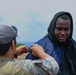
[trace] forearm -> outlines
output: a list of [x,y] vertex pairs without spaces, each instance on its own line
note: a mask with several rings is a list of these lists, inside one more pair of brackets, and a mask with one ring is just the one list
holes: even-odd
[[38,56],[40,59],[44,59],[48,57],[49,57],[51,56],[44,52],[41,53],[39,53]]

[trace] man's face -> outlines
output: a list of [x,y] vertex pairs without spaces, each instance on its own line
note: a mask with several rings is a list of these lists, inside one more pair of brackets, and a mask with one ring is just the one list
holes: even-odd
[[66,41],[68,38],[70,34],[70,25],[71,23],[69,19],[65,20],[60,18],[58,18],[56,22],[55,32],[54,30],[54,32],[56,37],[59,41],[60,42],[66,42]]

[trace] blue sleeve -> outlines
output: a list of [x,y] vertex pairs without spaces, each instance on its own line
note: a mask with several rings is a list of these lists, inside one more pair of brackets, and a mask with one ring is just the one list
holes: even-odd
[[[48,38],[42,38],[42,39],[34,43],[41,45],[46,53],[50,55],[51,55],[51,54],[53,50],[53,46],[51,42]],[[25,59],[31,59],[33,60],[40,59],[32,55],[31,51],[26,57]],[[51,50],[50,51],[50,49],[51,49]]]

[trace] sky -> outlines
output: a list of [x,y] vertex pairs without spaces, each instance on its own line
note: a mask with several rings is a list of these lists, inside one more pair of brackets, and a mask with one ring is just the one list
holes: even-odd
[[18,33],[19,37],[18,35],[17,40],[19,42],[35,42],[40,39],[47,34],[47,29],[51,20],[56,13],[60,11],[67,11],[71,13],[73,17],[74,23],[74,28],[73,37],[76,41],[76,24],[75,26],[76,22],[76,1],[74,0],[0,0],[0,24],[8,24],[6,25],[12,26],[12,25],[17,27],[19,32]]

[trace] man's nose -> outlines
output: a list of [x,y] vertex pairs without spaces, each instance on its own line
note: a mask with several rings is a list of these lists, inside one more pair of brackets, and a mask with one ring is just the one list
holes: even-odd
[[64,29],[63,31],[62,29],[61,34],[64,35],[65,33]]

